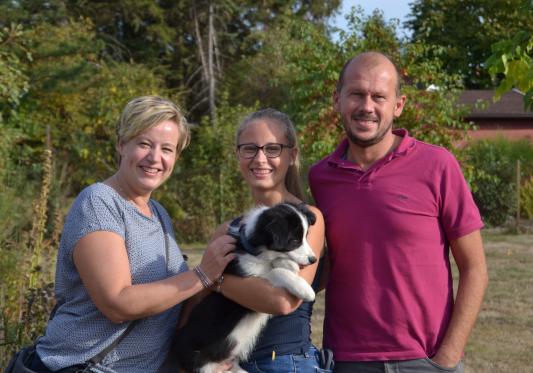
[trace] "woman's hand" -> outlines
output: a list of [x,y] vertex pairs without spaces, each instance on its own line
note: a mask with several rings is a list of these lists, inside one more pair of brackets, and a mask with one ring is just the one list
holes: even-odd
[[233,251],[235,249],[236,239],[228,235],[222,235],[209,243],[204,253],[199,266],[212,283],[219,278],[227,265],[231,261],[236,257]]

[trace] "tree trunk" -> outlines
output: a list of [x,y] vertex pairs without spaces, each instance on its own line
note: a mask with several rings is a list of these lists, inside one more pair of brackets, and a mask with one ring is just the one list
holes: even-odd
[[213,20],[214,16],[213,3],[211,0],[209,3],[208,31],[208,75],[209,79],[208,83],[209,91],[209,113],[212,125],[216,127],[216,109],[216,79],[214,66],[214,62],[215,32]]

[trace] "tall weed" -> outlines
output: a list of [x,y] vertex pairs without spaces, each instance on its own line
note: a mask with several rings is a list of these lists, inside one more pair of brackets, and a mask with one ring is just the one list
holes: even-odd
[[533,176],[529,176],[523,183],[520,190],[521,200],[520,206],[521,208],[521,215],[529,219],[533,220]]
[[[37,199],[24,194],[26,183],[21,175],[17,180],[11,179],[9,183],[5,183],[0,194],[2,202],[0,210],[0,223],[6,223],[7,228],[0,237],[0,340],[0,366],[5,366],[12,352],[24,345],[31,343],[38,335],[42,334],[54,303],[52,277],[55,252],[51,247],[51,241],[46,239],[46,229],[48,218],[48,204],[50,187],[52,180],[52,157],[51,150],[44,151],[42,179]],[[14,220],[11,211],[20,211]]]

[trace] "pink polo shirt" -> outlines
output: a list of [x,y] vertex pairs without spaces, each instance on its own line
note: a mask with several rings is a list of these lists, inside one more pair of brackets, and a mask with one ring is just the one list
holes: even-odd
[[453,303],[453,289],[450,269],[448,240],[460,237],[483,227],[480,215],[457,162],[453,155],[443,148],[415,140],[404,130],[394,130],[395,134],[404,137],[397,149],[365,171],[343,158],[349,143],[345,139],[334,152],[314,165],[310,171],[309,177],[312,194],[325,219],[327,240],[331,264],[331,270],[326,291],[326,316],[324,324],[324,345],[332,349],[337,361],[404,360],[433,356],[439,347],[449,322]]

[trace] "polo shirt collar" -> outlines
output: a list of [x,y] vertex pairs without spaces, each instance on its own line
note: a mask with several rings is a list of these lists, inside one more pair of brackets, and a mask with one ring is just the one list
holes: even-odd
[[[416,143],[414,138],[409,135],[407,130],[402,128],[392,130],[395,135],[402,137],[401,141],[397,148],[392,152],[385,156],[388,160],[392,159],[396,157],[405,155],[411,151],[414,147]],[[328,164],[335,167],[346,167],[351,168],[355,165],[345,159],[345,155],[347,151],[348,147],[348,139],[344,138],[332,154],[328,157]]]

